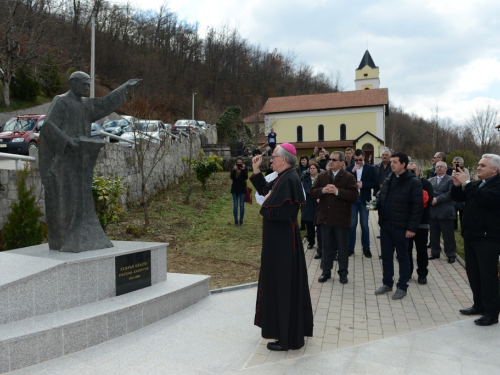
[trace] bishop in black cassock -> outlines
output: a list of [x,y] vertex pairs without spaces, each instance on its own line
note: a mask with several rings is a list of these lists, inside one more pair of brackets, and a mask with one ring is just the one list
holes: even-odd
[[258,155],[253,158],[253,175],[249,178],[259,193],[266,196],[260,212],[263,217],[263,234],[260,272],[256,305],[255,324],[262,328],[262,338],[274,339],[278,341],[268,343],[268,350],[279,350],[298,349],[304,346],[304,336],[313,336],[313,315],[304,253],[297,218],[300,205],[305,204],[305,198],[299,177],[295,171],[296,151],[292,145],[284,143],[274,149],[272,161],[274,171],[278,172],[278,177],[268,184],[260,171],[262,156]]

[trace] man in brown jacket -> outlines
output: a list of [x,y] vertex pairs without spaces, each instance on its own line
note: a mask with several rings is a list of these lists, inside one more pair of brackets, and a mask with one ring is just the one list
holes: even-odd
[[339,151],[334,151],[331,156],[328,163],[328,170],[319,175],[309,193],[313,199],[319,199],[319,203],[317,207],[317,224],[321,229],[321,245],[323,253],[321,265],[323,272],[318,281],[323,283],[331,278],[331,269],[333,268],[334,252],[334,248],[338,248],[338,263],[339,261],[338,273],[340,277],[340,283],[344,284],[348,282],[347,276],[348,272],[348,247],[349,232],[351,221],[351,211],[352,203],[356,201],[358,197],[358,189],[356,184],[356,180],[352,174],[342,169],[345,159],[344,153]]

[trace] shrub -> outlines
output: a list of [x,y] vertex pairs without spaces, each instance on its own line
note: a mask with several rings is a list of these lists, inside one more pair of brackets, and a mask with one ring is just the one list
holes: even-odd
[[186,158],[183,158],[184,161],[191,165],[195,172],[197,180],[201,182],[203,190],[206,190],[206,182],[214,173],[223,169],[221,165],[223,159],[218,157],[213,154],[207,157],[206,158],[203,150],[200,150],[198,157],[195,159],[190,161]]
[[18,172],[16,184],[18,195],[18,200],[13,202],[10,207],[11,211],[7,217],[7,221],[4,226],[3,233],[4,250],[8,250],[41,244],[43,241],[43,227],[39,220],[43,215],[42,211],[37,205],[33,187],[27,187],[27,180],[31,172],[27,164],[23,170]]
[[122,179],[116,176],[112,177],[105,177],[99,176],[94,171],[92,187],[92,191],[96,212],[101,225],[104,230],[106,229],[107,225],[115,221],[117,221],[122,210],[119,203],[119,197],[123,194],[124,188],[121,183]]

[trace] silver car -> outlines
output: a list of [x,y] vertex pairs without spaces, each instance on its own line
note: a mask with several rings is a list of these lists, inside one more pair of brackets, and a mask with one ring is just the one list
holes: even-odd
[[177,120],[177,122],[173,125],[171,129],[170,129],[172,134],[179,134],[181,130],[189,134],[191,131],[195,132],[199,132],[200,128],[198,123],[196,120],[192,120],[180,119],[182,120]]
[[[158,120],[139,120],[134,124],[132,124],[126,127],[121,137],[129,140],[134,141],[140,139],[146,139],[154,143],[158,143],[165,138],[166,134],[166,129],[165,125],[162,121]],[[119,143],[132,148],[132,144],[124,141],[120,141]]]

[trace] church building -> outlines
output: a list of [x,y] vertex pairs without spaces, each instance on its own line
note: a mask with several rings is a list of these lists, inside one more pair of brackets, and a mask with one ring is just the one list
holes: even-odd
[[388,89],[380,87],[379,70],[367,49],[355,73],[355,90],[333,93],[269,98],[261,112],[264,116],[266,135],[272,127],[277,134],[278,143],[288,142],[296,147],[298,156],[304,155],[311,156],[315,147],[323,147],[330,152],[337,150],[344,151],[348,147],[364,149],[366,156],[365,160],[379,158],[384,149],[385,141],[385,116],[389,115]]

